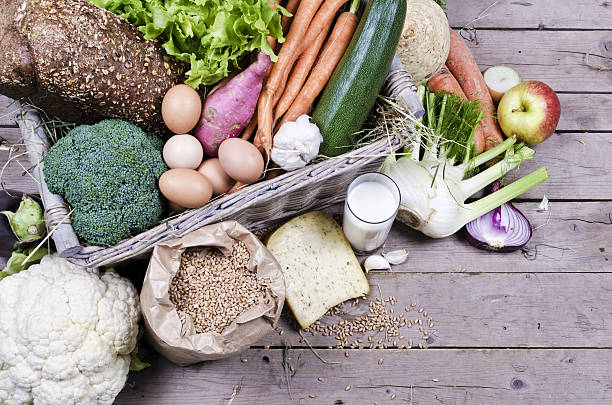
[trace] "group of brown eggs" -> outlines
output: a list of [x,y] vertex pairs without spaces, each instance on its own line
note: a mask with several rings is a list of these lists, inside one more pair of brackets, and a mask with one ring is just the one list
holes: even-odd
[[201,119],[202,102],[197,92],[187,85],[180,84],[171,88],[166,94],[162,103],[162,117],[169,130],[176,134],[167,140],[163,149],[163,158],[170,170],[163,173],[159,180],[159,188],[164,197],[169,200],[171,211],[180,211],[186,208],[199,208],[208,202],[213,196],[226,193],[238,181],[249,184],[260,178],[264,169],[264,163],[262,155],[252,143],[239,138],[228,138],[220,144],[217,157],[205,157],[203,148],[199,140],[188,132],[193,130]]

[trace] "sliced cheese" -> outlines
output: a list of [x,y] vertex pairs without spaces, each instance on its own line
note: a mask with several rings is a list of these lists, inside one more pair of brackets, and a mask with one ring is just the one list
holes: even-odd
[[347,300],[365,295],[369,292],[369,284],[350,245],[338,223],[328,214],[318,211],[312,211],[295,218],[283,225],[268,238],[267,247],[281,265],[285,281],[287,302],[302,328],[306,328],[321,317],[331,308]]

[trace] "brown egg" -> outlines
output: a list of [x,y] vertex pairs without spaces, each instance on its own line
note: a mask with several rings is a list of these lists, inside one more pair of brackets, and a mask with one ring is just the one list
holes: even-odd
[[170,88],[163,98],[161,111],[163,120],[169,130],[177,134],[184,134],[193,129],[199,120],[201,112],[202,104],[198,93],[192,88],[184,84],[179,84]]
[[251,183],[260,178],[264,169],[264,161],[262,155],[254,145],[249,142],[239,138],[229,138],[221,143],[218,154],[220,163],[225,172],[232,178],[243,183]]
[[174,213],[181,213],[187,209],[171,201],[168,201],[168,208],[169,212]]
[[198,168],[197,170],[209,180],[213,187],[213,194],[217,195],[226,193],[232,186],[236,182],[228,176],[221,166],[218,158],[213,158],[204,161]]
[[169,170],[162,174],[159,180],[159,188],[162,194],[170,201],[182,207],[189,208],[199,208],[209,201],[212,196],[213,187],[207,178],[195,170],[183,168],[177,168]]

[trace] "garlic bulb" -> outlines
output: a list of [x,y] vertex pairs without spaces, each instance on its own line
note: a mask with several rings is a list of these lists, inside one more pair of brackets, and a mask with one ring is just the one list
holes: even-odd
[[288,122],[284,123],[274,137],[274,144],[271,153],[271,159],[284,170],[289,171],[295,170],[303,167],[318,155],[320,143],[324,140],[316,124],[310,122],[310,117],[307,115],[302,115],[294,122]]

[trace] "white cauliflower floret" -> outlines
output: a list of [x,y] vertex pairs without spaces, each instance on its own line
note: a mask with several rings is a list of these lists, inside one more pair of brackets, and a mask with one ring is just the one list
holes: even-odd
[[0,281],[0,404],[8,403],[16,405],[35,403],[37,405],[54,404],[111,404],[125,383],[130,366],[130,352],[134,349],[138,335],[139,305],[137,293],[130,281],[108,271],[100,277],[98,270],[77,266],[57,256],[45,256],[39,265],[33,265],[27,270],[6,278]]

